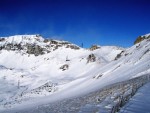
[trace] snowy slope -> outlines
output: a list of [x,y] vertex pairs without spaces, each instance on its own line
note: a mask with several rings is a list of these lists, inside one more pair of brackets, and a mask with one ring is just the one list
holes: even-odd
[[30,43],[34,44],[32,43],[38,43],[44,41],[44,39],[39,35],[14,35],[16,36],[4,37],[0,37],[5,39],[6,40],[2,42],[7,43],[12,43],[17,44],[22,43],[23,44]]
[[[112,46],[100,46],[100,48],[93,51],[87,50],[89,49],[80,48],[77,46],[68,42],[55,40],[54,42],[51,40],[47,41],[39,35],[21,35],[17,36],[13,36],[6,38],[0,42],[2,48],[0,51],[0,110],[2,111],[14,109],[20,109],[31,108],[35,106],[52,102],[66,98],[70,98],[83,95],[93,91],[95,91],[108,85],[118,82],[130,79],[134,77],[142,75],[150,72],[150,40],[146,39],[139,43],[131,47],[126,49],[118,47]],[[28,44],[33,45],[37,45],[41,47],[45,54],[27,54],[28,48],[27,46]],[[4,48],[8,43],[12,45],[21,44],[22,49],[11,49],[14,47],[6,46],[10,49]]]

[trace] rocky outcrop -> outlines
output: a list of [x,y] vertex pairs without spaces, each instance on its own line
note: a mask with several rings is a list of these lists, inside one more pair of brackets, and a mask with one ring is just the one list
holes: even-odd
[[36,56],[44,54],[44,51],[47,51],[45,50],[41,47],[39,45],[35,45],[27,44],[26,45],[16,44],[15,44],[10,43],[6,44],[2,46],[0,46],[0,50],[3,50],[1,49],[9,51],[12,50],[10,51],[22,50],[26,50],[27,48],[27,51],[25,51],[29,54],[34,54]]
[[117,55],[114,60],[118,60],[120,57],[121,59],[121,57],[124,52],[125,51],[122,51],[118,54]]
[[100,46],[96,45],[92,45],[90,49],[92,51],[100,48]]
[[142,41],[143,40],[145,39],[141,36],[140,36],[135,40],[134,44],[136,44]]
[[20,45],[22,44],[15,44],[7,43],[7,44],[0,46],[0,50],[4,49],[5,50],[9,50],[7,51],[12,50],[14,50],[12,51],[17,50],[22,50],[24,48]]
[[90,54],[87,58],[87,63],[91,62],[95,62],[96,60],[96,56],[94,54]]
[[78,46],[72,45],[67,45],[66,48],[69,48],[77,50],[80,49]]
[[44,49],[38,45],[32,45],[28,44],[27,47],[27,53],[30,54],[34,54],[36,56],[45,54],[44,53]]
[[145,36],[147,35],[141,36],[139,36],[134,42],[134,44],[136,44],[144,40],[145,39],[150,39],[150,33],[149,35]]
[[44,39],[44,43],[46,43],[50,41],[48,39]]
[[5,41],[5,38],[0,38],[0,42]]
[[15,35],[17,36],[12,36],[8,37],[0,38],[0,50],[15,51],[17,51],[24,50],[22,51],[21,52],[29,54],[32,54],[36,56],[42,55],[46,53],[49,53],[58,49],[62,47],[68,48],[76,50],[80,49],[81,48],[76,45],[66,41],[62,41],[50,39],[45,39],[40,35]]
[[63,65],[59,68],[63,71],[67,70],[69,67],[69,65],[67,64],[65,64]]

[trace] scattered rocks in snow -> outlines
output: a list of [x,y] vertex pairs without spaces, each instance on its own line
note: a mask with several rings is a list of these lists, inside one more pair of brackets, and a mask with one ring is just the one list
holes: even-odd
[[69,61],[71,60],[68,59],[68,55],[66,58],[67,63]]
[[54,92],[57,91],[57,84],[56,83],[48,82],[43,85],[35,89],[33,89],[30,91],[23,94],[22,93],[23,97],[25,95],[31,95],[35,94],[40,95],[49,95],[49,94]]
[[90,54],[87,59],[87,63],[91,62],[95,62],[96,60],[96,56],[94,54]]
[[98,79],[103,76],[103,74],[99,74],[99,75],[93,77],[93,78]]
[[130,53],[126,53],[124,55],[126,56]]
[[65,64],[63,65],[59,68],[63,71],[67,70],[69,67],[69,65],[67,64]]
[[141,47],[140,46],[140,44],[135,47],[137,48]]
[[74,45],[69,44],[71,45],[67,45],[66,48],[69,48],[77,50],[80,49],[78,46]]
[[24,78],[25,75],[22,75],[19,77]]
[[44,60],[51,60],[48,58],[44,58]]
[[121,59],[121,57],[124,52],[125,51],[121,51],[121,53],[117,54],[117,57],[116,55],[115,60],[118,60],[120,57]]
[[92,51],[100,48],[100,46],[96,45],[92,45],[90,49]]

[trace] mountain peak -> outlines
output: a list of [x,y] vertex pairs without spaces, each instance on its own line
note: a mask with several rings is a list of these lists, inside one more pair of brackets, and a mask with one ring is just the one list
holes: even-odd
[[35,43],[44,41],[44,37],[43,39],[42,36],[38,34],[39,35],[17,35],[6,37],[1,37],[1,39],[4,39],[2,40],[6,42],[4,43],[12,43],[17,44],[24,43],[22,44],[31,43]]
[[41,36],[42,35],[36,34],[38,35],[18,35],[6,37],[1,37],[0,40],[0,50],[16,51],[20,51],[20,49],[23,53],[34,54],[36,56],[51,52],[58,49],[59,48],[63,47],[68,48],[74,49],[78,49],[80,48],[76,45],[66,41],[62,41],[50,39],[46,39]]

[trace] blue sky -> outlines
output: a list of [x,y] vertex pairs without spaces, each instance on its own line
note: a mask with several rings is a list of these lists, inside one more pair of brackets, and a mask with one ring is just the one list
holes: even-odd
[[49,37],[57,39],[66,40],[74,43],[80,45],[83,43],[85,47],[89,47],[93,44],[106,45],[115,45],[117,46],[128,47],[132,45],[137,36],[145,34],[150,32],[150,10],[149,8],[150,0],[0,0],[0,36],[7,36],[21,34],[40,34],[47,38]]

